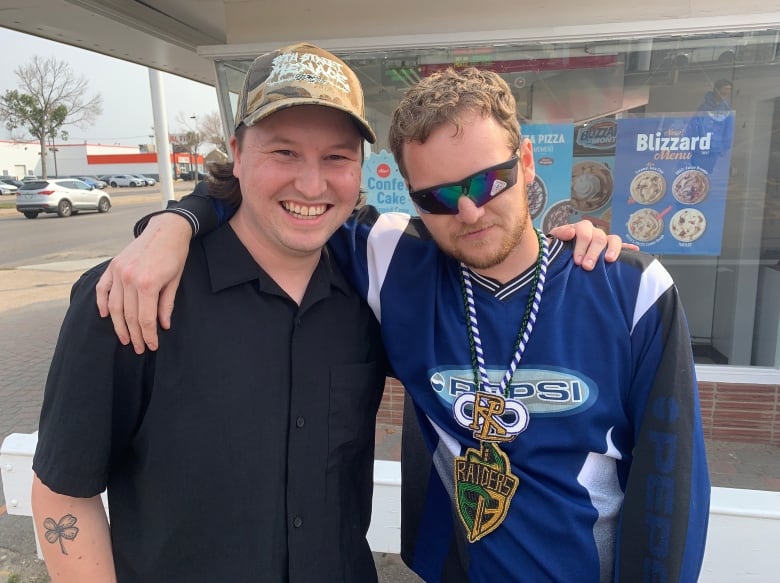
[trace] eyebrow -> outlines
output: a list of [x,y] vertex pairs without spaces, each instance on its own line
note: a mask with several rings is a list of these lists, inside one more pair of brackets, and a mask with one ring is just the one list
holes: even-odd
[[[296,147],[302,142],[281,136],[277,136],[269,139],[262,145],[265,147]],[[359,151],[361,147],[362,141],[360,139],[354,142],[348,141],[343,141],[330,144],[325,147],[325,149],[336,149],[354,151]]]

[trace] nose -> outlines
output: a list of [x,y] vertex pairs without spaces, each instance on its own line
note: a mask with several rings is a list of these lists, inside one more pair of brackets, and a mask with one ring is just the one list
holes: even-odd
[[327,188],[327,181],[318,161],[302,161],[295,179],[295,187],[302,196],[309,198],[315,198],[321,195]]
[[484,208],[476,206],[474,202],[466,196],[461,196],[458,200],[458,212],[456,216],[459,220],[465,224],[473,224],[479,221],[484,216],[485,212]]

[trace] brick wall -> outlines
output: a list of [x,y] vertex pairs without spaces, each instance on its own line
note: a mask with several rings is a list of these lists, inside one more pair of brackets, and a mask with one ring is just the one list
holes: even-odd
[[[704,434],[707,439],[776,445],[780,447],[780,385],[758,385],[700,382],[699,389]],[[380,424],[401,426],[402,422],[404,391],[403,386],[396,379],[387,379],[384,393],[377,419]]]
[[699,386],[703,425],[706,438],[724,441],[734,441],[775,445],[780,445],[780,385],[759,385],[701,382]]
[[381,424],[396,425],[402,425],[403,413],[404,391],[403,385],[398,381],[388,377],[386,380],[384,392],[377,418],[377,422]]

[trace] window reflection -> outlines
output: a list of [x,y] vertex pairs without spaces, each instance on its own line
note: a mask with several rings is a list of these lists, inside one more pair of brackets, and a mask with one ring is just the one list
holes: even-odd
[[[340,54],[356,71],[364,87],[369,118],[380,139],[369,154],[379,157],[388,152],[387,137],[390,115],[404,91],[422,77],[447,66],[475,66],[493,69],[506,78],[518,101],[518,115],[528,136],[566,134],[572,142],[569,154],[568,170],[542,175],[532,192],[541,222],[559,197],[557,212],[563,220],[588,215],[597,225],[630,234],[619,205],[605,203],[606,198],[628,200],[637,193],[629,216],[636,221],[658,217],[633,214],[641,205],[651,208],[666,195],[670,209],[665,216],[667,240],[691,244],[688,252],[648,246],[674,276],[688,314],[696,363],[780,368],[780,130],[779,31],[769,30],[701,36],[669,37],[613,42],[556,43],[525,45],[449,47]],[[585,148],[577,138],[585,129],[596,142],[623,124],[665,119],[663,131],[694,132],[674,125],[674,120],[694,119],[698,111],[705,126],[697,135],[711,135],[710,157],[689,162],[713,181],[702,195],[701,177],[690,171],[679,188],[685,168],[662,173],[667,194],[658,195],[663,181],[655,174],[662,164],[631,169],[637,180],[621,181],[621,149]],[[232,107],[250,59],[218,62],[217,67],[228,83],[223,89]],[[703,217],[708,233],[717,233],[717,244],[710,242],[706,252],[696,253]],[[717,149],[724,147],[727,133],[730,140],[727,159],[719,160]],[[714,183],[718,164],[722,162],[722,195]],[[712,204],[721,195],[721,211],[705,210],[705,200]],[[553,160],[554,145],[536,142],[536,149],[547,147]],[[381,188],[398,181],[373,182]],[[651,223],[643,233],[652,240]],[[668,222],[673,216],[678,225],[672,230]]]

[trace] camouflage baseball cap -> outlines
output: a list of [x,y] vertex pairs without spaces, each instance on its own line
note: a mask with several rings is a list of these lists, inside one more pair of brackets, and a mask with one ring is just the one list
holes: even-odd
[[346,112],[353,117],[365,139],[371,143],[376,142],[376,135],[366,120],[362,87],[355,73],[342,60],[325,50],[307,43],[299,43],[262,55],[255,59],[246,75],[239,98],[235,123],[235,130],[242,124],[250,126],[284,108],[309,104],[326,106]]

